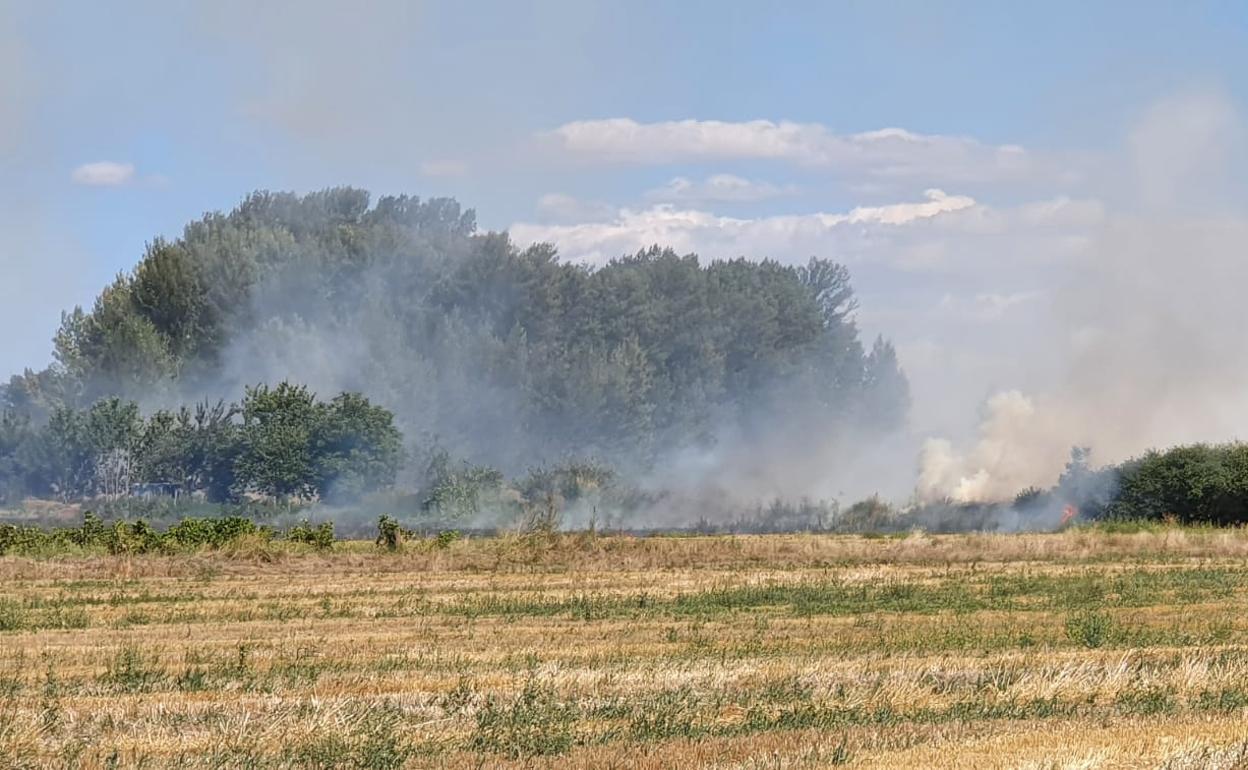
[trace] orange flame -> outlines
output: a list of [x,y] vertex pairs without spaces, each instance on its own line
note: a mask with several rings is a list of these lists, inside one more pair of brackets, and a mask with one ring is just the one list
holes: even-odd
[[1063,509],[1063,512],[1059,527],[1063,527],[1065,526],[1078,515],[1078,508],[1071,504],[1067,504]]

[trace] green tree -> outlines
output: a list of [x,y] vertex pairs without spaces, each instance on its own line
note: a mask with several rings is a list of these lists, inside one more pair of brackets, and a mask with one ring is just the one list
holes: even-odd
[[319,487],[313,445],[313,439],[318,429],[322,411],[314,396],[306,387],[283,382],[273,388],[263,385],[248,388],[242,404],[241,452],[236,464],[237,480],[245,489],[282,500],[312,497]]
[[53,497],[66,501],[80,498],[89,494],[94,476],[94,451],[88,434],[85,414],[66,407],[57,407],[51,414],[46,424],[26,446],[20,462],[29,469],[32,491],[39,495]]
[[193,354],[203,338],[212,336],[213,320],[209,313],[199,268],[183,245],[158,239],[148,246],[147,252],[134,273],[131,291],[132,300],[137,313],[148,321],[162,336],[173,359],[180,360]]
[[878,336],[864,362],[863,395],[863,407],[860,419],[866,425],[885,430],[895,430],[904,424],[910,401],[909,384],[900,367],[893,344]]
[[[458,455],[515,473],[532,464],[595,454],[617,467],[647,468],[673,448],[710,445],[722,436],[785,432],[812,425],[833,441],[844,426],[893,427],[906,417],[908,388],[891,346],[882,339],[865,351],[853,318],[857,306],[846,267],[822,258],[798,267],[740,258],[708,262],[657,245],[593,268],[563,261],[549,244],[518,249],[504,233],[477,234],[475,213],[450,200],[387,195],[374,203],[362,189],[335,188],[306,195],[261,191],[247,196],[233,211],[211,213],[187,225],[180,238],[152,241],[133,270],[106,286],[90,309],[67,312],[57,335],[53,366],[10,379],[3,401],[41,425],[58,406],[84,407],[105,396],[169,402],[181,394],[222,394],[242,385],[227,379],[270,371],[292,382],[311,380],[365,396],[394,411],[394,424],[414,442],[440,442]],[[220,496],[258,484],[304,495],[309,484],[326,493],[368,486],[388,474],[388,463],[364,452],[369,471],[346,473],[340,456],[294,458],[277,477],[259,482],[254,464],[223,462],[206,471],[206,456],[234,457],[244,449],[234,415],[188,431],[190,485]],[[251,449],[299,446],[305,427],[277,421]],[[249,476],[244,483],[223,470],[238,465]],[[285,344],[274,330],[283,330],[300,345]],[[220,448],[206,454],[201,445],[221,440]]]
[[94,467],[93,490],[96,494],[114,497],[128,493],[131,485],[137,478],[136,458],[144,428],[138,405],[115,397],[99,400],[85,415],[84,428]]
[[372,403],[361,394],[343,393],[336,397],[319,412],[319,418],[312,436],[312,459],[318,492],[323,498],[339,500],[353,499],[366,492],[393,484],[402,456],[402,436],[395,427],[392,413]]
[[34,433],[29,418],[11,409],[0,410],[0,504],[9,504],[19,500],[28,492],[27,471],[23,463],[23,455],[28,445],[32,442]]
[[237,470],[244,446],[242,430],[236,419],[241,412],[237,406],[220,401],[213,403],[205,401],[197,403],[194,409],[179,410],[177,431],[185,437],[185,457],[182,462],[187,470],[189,491],[202,491],[210,502],[224,502],[234,499],[242,486],[238,481]]

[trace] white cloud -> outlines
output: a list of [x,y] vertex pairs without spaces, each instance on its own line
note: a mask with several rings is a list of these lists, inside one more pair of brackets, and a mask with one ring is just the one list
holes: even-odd
[[895,127],[855,134],[836,134],[821,124],[760,120],[738,122],[688,120],[642,123],[628,118],[570,121],[548,134],[562,150],[590,161],[645,164],[722,160],[774,160],[815,167],[859,168],[879,177],[935,176],[945,181],[982,181],[1025,176],[1036,172],[1033,156],[1017,145],[989,145],[967,137],[919,134]]
[[675,177],[665,185],[647,192],[646,197],[651,200],[669,202],[753,202],[795,193],[797,189],[791,185],[782,187],[771,183],[754,181],[731,174],[715,174],[702,181],[691,180],[685,177]]
[[71,175],[72,181],[76,184],[87,186],[112,187],[126,185],[135,180],[135,168],[133,164],[108,161],[99,161],[83,164],[74,169]]
[[949,195],[939,190],[928,190],[924,201],[855,208],[847,212],[773,216],[750,219],[718,216],[704,211],[660,205],[643,210],[620,209],[612,220],[556,225],[517,223],[509,230],[517,243],[548,242],[556,244],[567,259],[597,263],[659,243],[681,251],[696,251],[715,257],[746,255],[800,262],[814,253],[836,253],[837,238],[860,236],[865,232],[883,227],[893,227],[973,208],[976,202],[968,196]]

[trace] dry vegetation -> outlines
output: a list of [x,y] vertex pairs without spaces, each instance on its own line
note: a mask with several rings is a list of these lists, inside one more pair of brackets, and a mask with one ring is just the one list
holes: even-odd
[[0,757],[12,767],[729,768],[1228,768],[1248,766],[1248,533],[1167,529],[1137,533],[1078,531],[1049,535],[870,538],[814,535],[643,539],[584,535],[409,543],[393,554],[363,543],[339,543],[331,554],[271,542],[188,556],[0,558]]

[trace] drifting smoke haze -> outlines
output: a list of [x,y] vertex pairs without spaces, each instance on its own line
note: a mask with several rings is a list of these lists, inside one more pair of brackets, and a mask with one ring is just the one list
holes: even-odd
[[[210,214],[188,225],[180,239],[152,241],[139,263],[104,289],[90,310],[68,313],[55,341],[56,365],[14,379],[3,394],[9,403],[51,426],[62,407],[83,411],[114,395],[137,402],[147,414],[192,403],[234,402],[250,385],[294,382],[325,398],[358,392],[390,412],[407,442],[407,460],[397,488],[423,504],[431,489],[459,472],[478,480],[498,471],[521,488],[551,468],[576,469],[594,490],[605,484],[593,467],[606,467],[633,498],[601,513],[631,526],[687,525],[698,520],[723,522],[768,499],[834,499],[876,491],[874,469],[888,438],[900,434],[908,407],[908,384],[886,339],[863,340],[855,320],[857,304],[846,268],[823,259],[792,267],[765,260],[708,260],[655,247],[593,267],[570,263],[544,243],[519,249],[506,234],[477,231],[474,213],[450,199],[378,198],[355,188],[335,188],[311,194],[255,193],[227,214]],[[50,463],[5,480],[56,493],[58,466]],[[137,453],[160,442],[136,439],[118,450]],[[583,504],[568,509],[573,520],[587,513]],[[19,428],[17,443],[37,441]],[[502,500],[486,517],[513,506]],[[77,480],[86,460],[71,467]]]
[[[928,143],[901,133],[870,133],[839,139],[809,127],[761,122],[730,126],[690,122],[639,126],[630,122],[581,123],[565,127],[560,135],[576,152],[599,152],[610,162],[689,155],[752,153],[818,165],[850,145],[861,144],[879,152],[910,151],[909,162],[889,164],[916,174],[928,164],[938,167],[955,153],[966,165],[983,164],[979,178],[1003,173],[1002,153],[1016,159],[1007,168],[1038,186],[1071,190],[1044,200],[1001,206],[954,192],[928,190],[927,201],[864,206],[846,212],[736,219],[672,206],[625,210],[578,224],[518,225],[511,229],[519,241],[550,240],[571,257],[595,261],[643,242],[660,241],[710,253],[752,252],[795,262],[821,247],[846,258],[867,298],[865,324],[895,336],[916,395],[909,439],[857,443],[857,458],[874,453],[887,458],[847,475],[896,499],[975,501],[1008,500],[1025,487],[1053,485],[1075,446],[1091,446],[1096,464],[1117,463],[1156,446],[1237,439],[1248,416],[1248,360],[1237,354],[1248,313],[1238,294],[1247,271],[1248,223],[1243,214],[1244,119],[1222,92],[1195,90],[1154,103],[1112,152],[1078,158],[1039,158],[1015,146],[990,151],[974,143]],[[758,457],[778,457],[803,493],[820,487],[820,472],[801,473],[806,460],[818,468],[847,467],[853,461],[835,452],[753,453],[750,467],[770,467]],[[893,311],[914,276],[926,273],[946,289],[931,314]],[[961,430],[958,416],[984,389],[975,430]],[[918,479],[894,471],[912,467],[918,457]]]
[[[756,391],[727,401],[708,394],[704,403],[695,392],[670,392],[667,398],[687,404],[688,425],[654,425],[654,444],[640,446],[618,438],[612,420],[636,419],[634,414],[606,415],[588,425],[577,409],[535,414],[533,390],[542,386],[519,370],[510,341],[470,304],[459,305],[434,332],[415,328],[406,309],[414,301],[393,260],[383,257],[353,280],[351,293],[366,300],[345,305],[323,303],[311,277],[298,270],[280,273],[253,289],[246,315],[255,321],[231,335],[212,376],[163,395],[161,406],[192,398],[228,398],[252,383],[288,380],[306,384],[317,393],[360,392],[392,411],[415,456],[435,444],[457,458],[488,464],[512,475],[580,458],[603,462],[662,504],[631,514],[630,526],[671,526],[738,515],[742,506],[775,499],[839,500],[875,494],[886,477],[894,489],[908,483],[909,465],[895,462],[907,440],[899,425],[907,401],[905,378],[885,361],[882,375],[898,379],[867,384],[876,390],[857,396],[858,384],[831,381],[845,372],[819,369],[813,352],[789,375],[779,369],[760,373],[767,383]],[[833,355],[860,379],[864,351],[848,318]],[[506,314],[525,315],[522,297],[500,296]],[[564,522],[588,521],[589,511],[568,510]],[[608,372],[573,381],[594,387]],[[723,388],[723,382],[709,380],[691,387]],[[806,380],[821,370],[825,379],[816,385]],[[646,377],[666,378],[672,373],[652,370]]]
[[[259,266],[204,360],[139,356],[152,370],[117,391],[152,409],[204,398],[237,400],[244,385],[292,379],[323,396],[358,390],[393,412],[413,454],[431,446],[515,474],[577,455],[607,460],[660,501],[652,517],[689,522],[746,500],[885,498],[895,503],[1000,501],[1056,481],[1074,446],[1090,446],[1097,467],[1177,443],[1242,438],[1248,415],[1248,362],[1239,339],[1248,319],[1240,288],[1248,276],[1248,150],[1238,76],[1220,59],[1245,50],[1241,36],[1192,29],[1200,14],[1103,12],[1122,34],[1080,41],[1045,8],[1028,17],[1029,40],[983,67],[980,33],[918,6],[897,14],[832,7],[782,20],[748,11],[672,19],[586,4],[437,8],[384,1],[363,12],[336,2],[149,6],[133,21],[152,49],[128,56],[86,7],[72,36],[16,5],[0,10],[0,250],[0,318],[9,334],[7,372],[44,365],[59,310],[90,301],[113,273],[131,270],[149,237],[173,239],[206,209],[229,210],[248,189],[322,190],[353,183],[386,194],[450,195],[480,211],[481,226],[448,251],[368,241],[333,245],[359,263],[305,262],[277,271],[264,260],[291,247],[287,232],[261,244],[243,227],[192,257],[253,248]],[[647,315],[631,276],[566,299],[560,336],[539,324],[512,334],[533,296],[489,286],[468,301],[446,299],[463,286],[406,281],[412,254],[449,264],[503,232],[517,251],[550,243],[556,264],[593,270],[655,245],[711,263],[738,259],[796,269],[814,256],[847,266],[858,302],[836,356],[767,360],[774,369],[725,396],[727,376],[663,380],[661,355],[642,368],[624,333],[612,336],[568,308],[606,302],[637,329],[710,330],[745,316],[757,327],[775,314],[761,302],[697,327],[672,276],[659,275],[649,288],[674,286],[657,321]],[[851,360],[862,377],[876,336],[894,344],[911,405],[901,425],[828,373]],[[837,44],[789,60],[745,34],[775,24],[789,35],[816,28],[880,43],[884,56]],[[1164,27],[1206,42],[1208,72],[1226,70],[1224,89],[1181,86],[1207,74],[1153,40]],[[698,332],[663,352],[678,362],[704,355],[708,372],[746,370]],[[1140,80],[1125,90],[1101,57],[1108,46]],[[571,348],[598,332],[599,348],[554,360],[550,339]],[[1035,68],[1061,50],[1064,67]],[[650,390],[648,399],[611,399],[628,391]],[[664,54],[637,56],[638,38]],[[774,340],[751,340],[763,357]]]
[[1056,376],[1043,386],[1005,390],[987,398],[975,439],[959,444],[940,438],[927,439],[921,451],[920,494],[963,501],[1007,499],[1029,485],[1052,485],[1074,445],[1092,447],[1097,463],[1117,463],[1153,447],[1242,439],[1248,420],[1248,357],[1244,357],[1242,333],[1248,321],[1242,290],[1248,277],[1248,219],[1230,202],[1244,200],[1236,186],[1245,148],[1242,118],[1220,94],[1198,92],[1158,103],[1130,136],[1118,207],[1108,206],[1103,223],[1087,232],[1087,248],[1051,282],[1046,313],[1030,336],[1016,341],[1020,358],[1034,352]]

